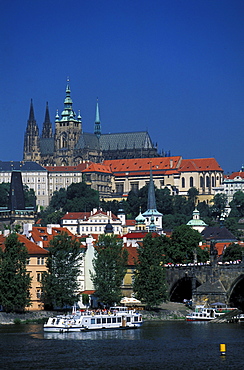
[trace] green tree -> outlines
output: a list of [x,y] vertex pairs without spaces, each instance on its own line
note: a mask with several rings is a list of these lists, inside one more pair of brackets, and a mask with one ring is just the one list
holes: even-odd
[[65,206],[67,202],[67,191],[63,188],[62,188],[57,191],[54,191],[53,195],[50,202],[50,208],[54,210],[62,210]]
[[43,274],[42,284],[43,292],[43,301],[47,309],[54,309],[55,307],[64,308],[68,306],[72,306],[77,300],[79,284],[77,279],[79,274],[80,268],[79,264],[82,258],[81,253],[80,242],[76,239],[68,235],[68,233],[62,233],[56,236],[50,241],[48,258],[46,263],[48,271]]
[[223,262],[231,261],[242,260],[244,251],[243,247],[238,244],[233,243],[226,247],[226,249],[224,251],[222,259]]
[[194,207],[196,204],[197,196],[199,195],[199,191],[194,187],[192,187],[188,190],[187,195],[188,193],[188,198],[192,203]]
[[31,279],[26,267],[28,259],[28,252],[24,244],[19,242],[18,237],[16,233],[12,233],[6,238],[4,251],[0,250],[0,302],[7,312],[23,312],[25,308],[31,305],[30,296]]
[[156,189],[156,200],[158,211],[162,213],[164,215],[173,214],[174,210],[173,209],[173,198],[170,194],[170,190],[166,187],[163,189]]
[[194,262],[194,257],[196,253],[198,262],[204,262],[208,260],[208,252],[204,251],[199,247],[199,243],[202,239],[201,234],[197,231],[186,225],[181,225],[174,230],[171,237],[171,243],[168,243],[164,251],[165,257],[166,262],[181,263],[185,263]]
[[244,217],[244,194],[242,191],[238,191],[234,194],[233,199],[230,203],[231,208],[230,217],[235,217],[239,218]]
[[72,183],[67,189],[67,202],[63,208],[63,211],[68,212],[75,212],[92,210],[95,206],[96,209],[99,205],[99,192],[95,190],[90,188],[85,182],[82,182],[78,183]]
[[166,292],[165,275],[163,267],[163,247],[164,239],[160,236],[156,237],[152,237],[152,233],[148,233],[143,240],[143,244],[138,247],[138,259],[136,262],[136,269],[134,279],[133,289],[135,293],[137,298],[146,303],[150,308],[156,306],[161,302],[166,300],[167,296]]
[[27,185],[25,185],[23,186],[25,202],[25,207],[35,207],[36,205],[36,197],[34,189],[29,189]]
[[100,301],[107,306],[111,306],[115,303],[119,303],[121,299],[121,287],[126,271],[127,262],[128,258],[128,254],[127,250],[123,248],[123,244],[122,240],[113,235],[101,235],[96,246],[95,257],[93,261],[94,273],[91,273],[91,277],[96,291],[96,294]]
[[227,198],[226,194],[220,194],[220,193],[215,195],[212,201],[213,205],[211,208],[211,212],[214,218],[219,219],[222,213],[224,213],[226,205],[227,205]]

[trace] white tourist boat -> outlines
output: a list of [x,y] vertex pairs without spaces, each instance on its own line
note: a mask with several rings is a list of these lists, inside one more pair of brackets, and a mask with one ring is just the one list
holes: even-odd
[[236,313],[237,308],[228,307],[227,305],[220,303],[215,303],[210,306],[212,307],[207,307],[204,305],[197,305],[194,311],[187,315],[186,316],[186,321],[209,321],[220,318],[222,316],[226,314],[230,314],[235,311]]
[[59,315],[54,317],[50,317],[47,322],[44,326],[44,331],[49,332],[78,332],[88,330],[111,329],[116,329],[137,328],[141,326],[143,322],[142,319],[142,315],[134,310],[130,309],[126,307],[112,307],[108,310],[101,310],[80,312],[80,311],[73,312],[73,315]]

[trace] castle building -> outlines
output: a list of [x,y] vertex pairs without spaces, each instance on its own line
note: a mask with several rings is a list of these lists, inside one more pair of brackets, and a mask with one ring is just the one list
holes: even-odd
[[71,98],[71,92],[68,80],[66,91],[66,96],[64,102],[64,108],[60,116],[57,110],[55,121],[55,129],[53,133],[48,104],[46,106],[45,116],[41,136],[39,133],[39,129],[35,118],[34,111],[33,101],[31,100],[29,117],[24,138],[24,143],[23,160],[36,162],[45,166],[74,166],[85,161],[91,161],[99,164],[104,159],[113,159],[145,157],[157,157],[158,155],[156,146],[154,146],[149,135],[146,131],[138,132],[131,132],[106,134],[102,134],[98,102],[96,105],[96,115],[93,133],[84,132],[83,130],[80,111],[77,116],[73,108],[73,102]]

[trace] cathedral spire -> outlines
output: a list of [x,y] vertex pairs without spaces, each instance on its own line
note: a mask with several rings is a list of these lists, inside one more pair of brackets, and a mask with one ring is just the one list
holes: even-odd
[[29,118],[27,122],[27,127],[25,132],[24,143],[24,154],[23,159],[27,161],[38,161],[39,159],[40,150],[39,135],[39,131],[38,126],[35,119],[34,112],[33,102],[31,98],[31,100],[29,116]]
[[150,179],[148,191],[148,196],[147,209],[150,210],[156,210],[156,204],[155,191],[153,178],[152,173],[152,167],[150,163]]
[[47,101],[46,106],[45,118],[44,120],[42,134],[42,138],[51,138],[53,136],[52,129],[52,123],[51,125],[49,110],[48,103]]
[[94,134],[99,138],[101,135],[101,126],[100,117],[99,110],[98,99],[97,97],[96,110],[96,114],[95,123]]
[[30,107],[29,120],[28,119],[27,124],[35,122],[36,123],[34,115],[34,113],[33,100],[31,99]]

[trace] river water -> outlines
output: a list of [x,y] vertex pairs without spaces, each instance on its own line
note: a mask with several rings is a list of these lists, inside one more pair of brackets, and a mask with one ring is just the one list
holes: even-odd
[[[139,329],[84,332],[85,333],[44,333],[41,325],[0,325],[0,369],[117,369],[203,369],[244,369],[244,323],[234,324],[196,323],[182,321],[147,322]],[[221,356],[219,349],[219,343],[226,343],[226,356]]]

